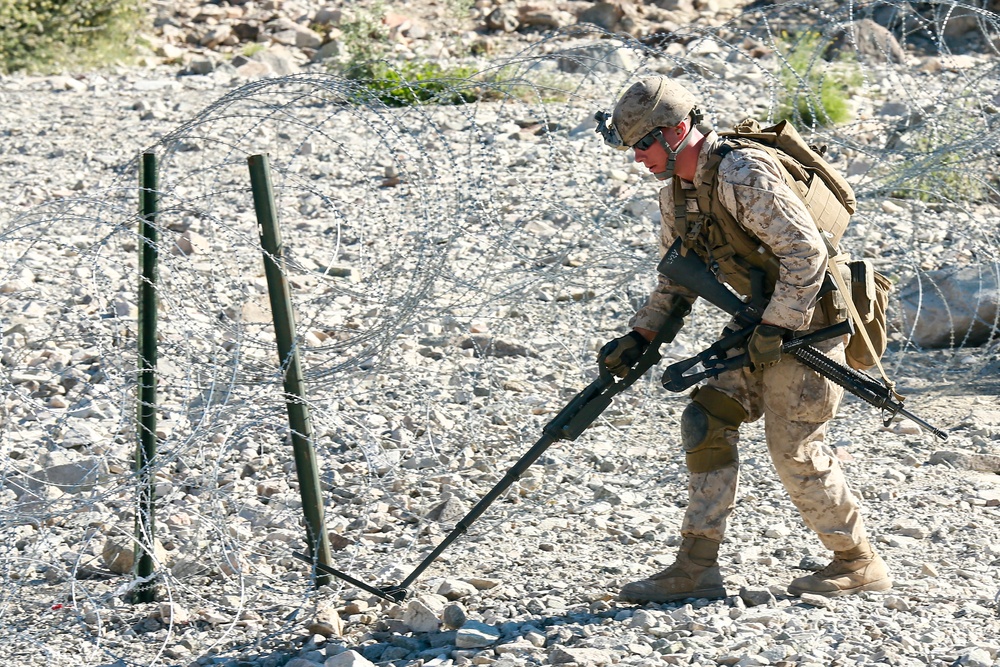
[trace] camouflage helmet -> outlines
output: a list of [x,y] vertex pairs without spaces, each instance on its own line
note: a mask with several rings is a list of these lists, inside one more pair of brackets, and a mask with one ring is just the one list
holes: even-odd
[[643,79],[635,83],[624,93],[615,106],[612,117],[612,125],[619,135],[624,148],[634,146],[637,142],[656,128],[665,127],[673,127],[681,123],[696,107],[696,99],[690,92],[674,80],[664,77],[653,77]]

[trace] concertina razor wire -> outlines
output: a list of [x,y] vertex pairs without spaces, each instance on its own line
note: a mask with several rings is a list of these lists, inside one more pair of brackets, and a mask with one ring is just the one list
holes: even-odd
[[[702,98],[708,124],[724,129],[748,115],[767,122],[785,114],[851,178],[861,205],[843,245],[893,278],[888,368],[902,385],[932,381],[996,388],[1000,112],[997,15],[944,2],[920,13],[905,2],[882,2],[876,6],[803,4],[763,8],[723,26],[637,40],[582,26],[546,36],[517,55],[478,64],[474,77],[437,82],[435,101],[400,107],[364,82],[322,72],[255,81],[228,93],[150,148],[160,156],[159,407],[156,556],[164,600],[189,614],[121,602],[136,582],[120,571],[134,535],[138,478],[131,468],[135,437],[137,247],[136,161],[125,163],[115,188],[7,212],[0,234],[0,316],[2,339],[0,562],[3,574],[0,653],[41,665],[51,632],[78,635],[81,663],[168,664],[197,656],[263,654],[301,632],[297,612],[317,603],[304,566],[290,556],[304,541],[278,366],[245,157],[266,152],[272,161],[291,289],[333,547],[340,567],[374,579],[404,572],[485,489],[595,369],[596,348],[621,329],[652,283],[659,215],[650,181],[595,136],[592,117],[638,77],[655,72],[679,77]],[[608,413],[589,439],[613,439],[623,451],[676,422],[678,408],[651,379]],[[541,472],[531,472],[508,495],[522,521],[549,508]],[[856,27],[875,12],[887,12],[906,57],[899,63],[887,44],[858,41]],[[722,320],[702,308],[666,356],[686,357],[721,327]],[[821,90],[851,80],[848,122],[822,124]],[[18,623],[18,609],[60,607],[45,627]],[[949,27],[961,19],[979,53],[956,52]],[[511,552],[478,554],[483,573],[501,569],[519,556]],[[503,524],[487,515],[463,538],[472,545]],[[540,463],[543,470],[583,453],[575,447]],[[814,51],[808,59],[794,57],[806,41]]]

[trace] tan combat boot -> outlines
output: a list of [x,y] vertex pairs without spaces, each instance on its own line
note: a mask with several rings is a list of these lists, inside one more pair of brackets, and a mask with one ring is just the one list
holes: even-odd
[[834,597],[859,593],[863,591],[883,591],[892,587],[886,564],[880,556],[874,552],[870,544],[866,541],[860,545],[845,551],[835,551],[833,561],[824,568],[812,574],[797,578],[788,586],[789,594],[798,596],[804,593],[810,593],[830,597]]
[[692,598],[703,598],[716,599],[725,597],[726,593],[717,560],[719,547],[719,543],[709,539],[690,537],[684,537],[676,559],[670,567],[646,579],[629,583],[624,586],[618,596],[621,601],[636,603],[661,602],[668,602]]

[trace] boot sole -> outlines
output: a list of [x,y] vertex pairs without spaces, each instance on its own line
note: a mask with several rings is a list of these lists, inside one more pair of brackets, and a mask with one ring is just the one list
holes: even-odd
[[673,602],[689,599],[721,599],[727,596],[726,590],[722,587],[714,587],[682,593],[668,594],[660,596],[618,596],[619,601],[636,604]]
[[808,593],[826,597],[838,597],[855,594],[867,591],[873,591],[875,592],[888,590],[892,588],[892,580],[887,578],[852,588],[833,591],[816,591],[803,589],[790,585],[787,590],[789,594],[798,597],[804,593]]

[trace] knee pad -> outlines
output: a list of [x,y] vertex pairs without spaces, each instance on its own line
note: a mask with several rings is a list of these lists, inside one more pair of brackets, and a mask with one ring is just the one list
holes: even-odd
[[738,462],[737,446],[730,443],[727,432],[736,430],[747,418],[747,412],[739,402],[723,393],[710,387],[703,387],[692,392],[692,401],[683,412],[681,418],[681,438],[686,457],[686,465],[692,473],[710,472]]

